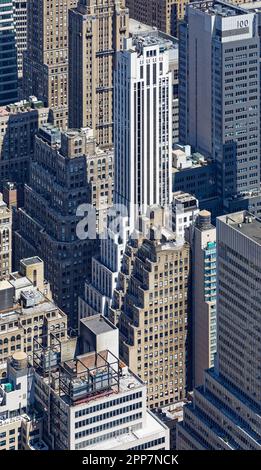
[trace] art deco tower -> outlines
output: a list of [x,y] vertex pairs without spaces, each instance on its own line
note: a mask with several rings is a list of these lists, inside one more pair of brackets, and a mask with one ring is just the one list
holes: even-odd
[[70,128],[91,127],[96,131],[96,137],[100,146],[110,147],[113,141],[113,65],[116,51],[121,50],[123,43],[123,38],[128,35],[128,11],[125,7],[125,0],[79,0],[77,7],[69,11],[69,124]]
[[34,95],[43,101],[46,106],[50,107],[53,117],[53,123],[59,127],[65,127],[67,123],[68,101],[67,95],[68,91],[68,10],[76,5],[76,0],[58,0],[54,2],[51,0],[31,0],[28,5],[28,16],[27,20],[28,28],[28,48],[24,56],[24,97]]

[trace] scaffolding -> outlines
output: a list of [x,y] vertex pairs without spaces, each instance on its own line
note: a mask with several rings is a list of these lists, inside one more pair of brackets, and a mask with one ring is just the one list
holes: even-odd
[[119,359],[107,350],[99,353],[97,352],[92,352],[76,358],[76,360],[68,361],[60,364],[59,373],[59,392],[62,393],[68,397],[70,403],[75,405],[81,402],[85,402],[88,398],[93,399],[95,395],[103,394],[110,391],[114,388],[119,392],[120,382],[120,374]]

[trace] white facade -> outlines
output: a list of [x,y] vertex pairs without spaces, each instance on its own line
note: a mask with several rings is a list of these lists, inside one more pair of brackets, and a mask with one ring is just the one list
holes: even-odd
[[23,74],[23,53],[27,48],[27,0],[20,1],[16,0],[14,2],[14,15],[16,35],[17,53],[18,74],[18,78],[22,78]]
[[185,193],[181,191],[173,192],[173,201],[172,222],[172,226],[173,230],[176,234],[176,239],[180,244],[184,244],[186,230],[192,225],[196,218],[199,212],[199,206],[198,201],[195,197],[188,193]]
[[5,279],[9,275],[11,271],[12,257],[12,213],[9,209],[6,204],[3,200],[2,193],[0,193],[0,280]]
[[125,216],[121,221],[121,228],[120,233],[115,233],[113,228],[109,228],[105,231],[104,238],[101,242],[100,255],[101,256],[92,258],[92,278],[91,282],[86,281],[83,298],[79,297],[79,319],[99,313],[106,314],[112,298],[114,289],[116,288],[118,275],[121,267],[121,262],[129,232],[128,222]]
[[134,229],[136,219],[139,214],[146,214],[147,209],[155,204],[160,205],[171,204],[171,161],[172,139],[172,78],[170,68],[170,52],[167,47],[166,41],[159,37],[141,35],[127,40],[123,51],[118,52],[116,60],[115,83],[115,126],[114,130],[115,140],[115,202],[123,205],[127,208],[130,221],[130,228]]
[[169,430],[152,414],[146,409],[146,386],[126,368],[125,376],[120,381],[120,389],[119,393],[91,401],[87,404],[71,407],[69,411],[70,433],[70,450],[126,450],[147,448],[155,450],[158,449],[169,449]]
[[[65,376],[63,367],[61,372],[63,378],[59,385],[55,379],[56,372],[50,374],[50,379],[35,372],[35,396],[38,406],[42,408],[49,433],[46,437],[52,449],[67,450],[108,450],[169,449],[169,430],[146,408],[146,386],[144,382],[130,371],[129,368],[108,351],[92,352],[79,356],[74,360],[67,361]],[[53,409],[53,413],[49,413],[49,409]]]
[[117,53],[115,73],[114,108],[115,174],[114,202],[116,219],[108,218],[109,226],[101,243],[101,250],[98,258],[93,258],[92,265],[92,282],[86,282],[84,298],[79,298],[79,318],[81,318],[99,313],[106,314],[112,298],[113,292],[117,285],[117,280],[126,243],[129,237],[137,227],[137,216],[146,215],[148,210],[156,205],[169,206],[171,202],[172,192],[172,73],[170,65],[175,49],[172,42],[160,36],[141,34],[125,41],[125,49]]
[[[26,412],[29,400],[29,389],[28,370],[29,369],[25,368],[18,372],[10,366],[10,360],[8,366],[8,372],[7,374],[9,381],[8,383],[4,383],[0,385],[0,419],[7,419],[11,416],[15,415],[16,411],[19,416],[19,410]],[[26,353],[17,353],[22,355],[26,356]]]

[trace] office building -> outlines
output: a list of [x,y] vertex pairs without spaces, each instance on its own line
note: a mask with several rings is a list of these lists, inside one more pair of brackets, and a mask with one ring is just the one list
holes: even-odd
[[172,184],[173,192],[181,191],[195,196],[198,201],[200,210],[208,209],[211,212],[213,220],[220,214],[222,210],[217,193],[216,174],[216,163],[211,159],[206,157],[198,152],[193,152],[190,145],[183,145],[176,143],[174,147],[172,155],[173,156],[172,165]]
[[126,223],[124,216],[121,222],[120,232],[115,231],[113,228],[107,228],[104,233],[100,243],[100,248],[98,253],[92,257],[91,266],[91,277],[85,281],[84,289],[78,300],[79,309],[78,312],[79,318],[82,318],[100,313],[100,314],[107,315],[114,291],[117,285],[117,280],[121,267],[122,258],[127,240],[128,227]]
[[54,330],[57,335],[63,338],[67,329],[67,316],[56,306],[52,300],[49,284],[44,279],[44,268],[42,260],[37,257],[21,260],[19,271],[10,273],[8,277],[4,280],[0,281],[0,323],[1,327],[0,336],[0,378],[5,377],[6,373],[6,360],[16,352],[22,351],[27,353],[28,357],[32,356],[33,347],[33,338],[37,338],[41,342],[44,334]]
[[189,2],[186,0],[126,0],[126,5],[129,9],[130,13],[130,17],[139,21],[157,28],[162,31],[177,37],[177,32],[178,22],[184,17],[185,9],[185,5]]
[[261,433],[260,410],[261,399],[260,348],[260,314],[261,246],[260,240],[261,226],[261,221],[246,211],[222,216],[217,219],[217,354],[214,368],[209,369],[205,372],[203,385],[194,389],[192,404],[184,407],[184,420],[182,424],[178,424],[177,445],[178,450],[193,450],[197,449],[206,450],[261,450]]
[[0,127],[1,131],[0,136],[0,190],[3,191],[4,183],[9,182],[17,183],[18,191],[25,182],[29,182],[29,165],[32,158],[34,146],[34,136],[37,132],[39,128],[47,122],[49,113],[49,109],[45,107],[42,102],[35,97],[30,97],[29,101],[22,101],[6,106],[0,107]]
[[147,384],[147,402],[149,408],[156,408],[171,404],[184,399],[186,395],[188,383],[188,341],[187,328],[189,313],[190,249],[189,244],[176,242],[174,233],[165,228],[160,213],[155,212],[155,218],[150,223],[150,237],[140,238],[139,242],[133,241],[133,248],[127,245],[122,271],[110,312],[110,318],[116,318],[120,334],[120,358]]
[[192,281],[192,319],[191,326],[193,334],[193,383],[195,387],[203,384],[204,370],[214,366],[214,359],[216,351],[217,334],[216,315],[216,229],[211,223],[211,213],[205,210],[201,210],[190,229],[189,238],[191,247]]
[[[108,349],[111,345],[115,349],[114,340],[118,330],[102,317],[97,316],[84,322],[84,342],[89,345],[89,352],[78,354],[73,341],[68,337],[67,347],[61,349],[61,343],[54,338],[50,343],[49,348],[42,348],[35,343],[34,356],[35,380],[35,407],[43,416],[46,442],[51,449],[70,450],[138,450],[146,449],[157,450],[169,449],[169,431],[146,407],[146,386],[137,376]],[[47,361],[48,355],[53,361]]]
[[191,145],[194,149],[215,160],[217,167],[217,191],[225,210],[231,212],[236,197],[236,211],[240,208],[237,198],[248,196],[250,206],[252,196],[260,198],[260,97],[259,74],[260,43],[257,16],[254,12],[249,12],[242,7],[219,1],[197,2],[187,5],[185,21],[180,28],[179,84],[180,134],[180,141]]
[[179,116],[178,93],[178,40],[172,36],[162,32],[153,27],[130,18],[129,23],[129,33],[131,37],[147,35],[148,36],[155,36],[162,39],[163,41],[167,39],[172,42],[172,48],[170,49],[169,60],[169,66],[172,76],[172,145],[178,142],[179,138]]
[[117,53],[115,77],[115,140],[115,202],[126,207],[129,218],[130,232],[134,229],[136,220],[139,215],[145,214],[152,205],[169,205],[171,201],[171,162],[172,140],[172,79],[169,62],[169,58],[175,46],[171,40],[162,38],[158,35],[143,34],[126,40],[124,50]]
[[6,277],[11,272],[12,262],[12,213],[3,200],[3,196],[0,192],[0,281]]
[[[166,205],[168,209],[171,202],[171,167],[172,133],[171,123],[172,109],[172,96],[171,73],[169,65],[169,58],[175,46],[169,38],[165,39],[157,34],[150,34],[142,33],[125,41],[124,50],[117,52],[114,88],[115,111],[114,120],[115,150],[114,210],[108,219],[108,227],[101,242],[100,252],[92,260],[92,277],[86,281],[83,295],[79,298],[79,318],[100,313],[107,315],[120,272],[122,259],[128,238],[133,232],[136,226],[140,215],[145,215],[154,205]],[[150,110],[156,109],[152,120]],[[146,59],[148,65],[143,65]],[[147,157],[154,155],[153,159]]]
[[15,352],[8,361],[6,378],[0,382],[0,450],[49,450],[42,439],[42,420],[34,414],[30,414],[31,409],[32,393],[33,369],[29,365],[26,353],[22,352]]
[[[30,184],[25,186],[25,201],[24,208],[19,210],[19,227],[15,234],[15,239],[18,259],[38,254],[45,262],[45,277],[50,283],[54,299],[58,306],[69,315],[71,328],[77,327],[78,305],[78,296],[82,293],[85,280],[91,277],[91,257],[95,255],[97,251],[98,239],[96,231],[98,224],[94,213],[94,218],[89,226],[93,236],[86,234],[85,210],[87,204],[92,205],[96,204],[95,210],[101,215],[99,224],[103,219],[103,214],[111,197],[112,187],[106,188],[112,182],[112,155],[110,151],[100,152],[93,138],[92,131],[88,129],[78,131],[70,130],[61,133],[54,127],[50,125],[40,129],[39,134],[35,139],[35,146],[34,159],[31,166]],[[79,234],[78,228],[82,229]]]
[[27,16],[28,0],[14,0],[14,11],[15,31],[16,37],[17,57],[18,79],[18,83],[19,89],[20,99],[27,98],[22,96],[23,91],[22,90],[23,85],[22,81],[23,75],[23,55],[27,48]]
[[[170,68],[170,59],[177,51],[175,42],[171,38],[162,36],[157,32],[142,32],[138,34],[134,33],[124,44],[124,49],[117,53],[114,86],[114,93],[115,113],[114,117],[115,157],[114,218],[119,210],[118,222],[113,224],[113,213],[108,220],[108,227],[102,240],[99,254],[92,259],[92,278],[85,283],[84,293],[79,300],[79,314],[81,318],[99,313],[107,315],[113,296],[114,290],[117,286],[117,281],[127,241],[139,222],[139,215],[145,215],[154,205],[165,205],[168,209],[171,202],[171,192],[172,110],[172,76]],[[155,109],[154,118],[150,118],[151,109]],[[152,160],[145,157],[151,154],[155,155]],[[130,123],[127,128],[126,122]]]
[[15,29],[14,8],[14,4],[12,0],[9,1],[1,0],[0,5],[0,82],[0,106],[17,101],[18,97],[18,87],[17,64],[17,59],[16,36]]
[[99,145],[103,147],[111,147],[113,143],[113,70],[115,62],[115,53],[123,47],[123,37],[128,37],[128,11],[125,7],[125,0],[79,0],[77,7],[69,11],[69,128],[89,127],[93,129]]
[[26,99],[33,94],[45,103],[43,104],[51,109],[52,119],[52,123],[60,128],[66,128],[68,120],[68,9],[76,6],[76,0],[62,0],[56,5],[50,0],[33,0],[28,3],[27,23],[28,27],[27,32],[27,49],[24,53],[23,62],[23,94]]

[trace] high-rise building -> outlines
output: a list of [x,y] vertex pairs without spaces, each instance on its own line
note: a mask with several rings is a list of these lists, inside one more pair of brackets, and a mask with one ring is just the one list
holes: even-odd
[[216,163],[210,158],[198,152],[193,152],[190,145],[175,144],[173,149],[172,172],[173,193],[180,191],[191,194],[196,197],[199,203],[199,208],[203,210],[206,209],[210,211],[214,220],[220,212],[220,202],[217,194],[216,175]]
[[42,421],[41,417],[37,417],[34,413],[30,414],[31,404],[33,392],[32,391],[33,369],[29,366],[27,354],[19,351],[12,354],[7,363],[7,371],[6,378],[0,381],[0,450],[47,450],[48,448],[42,439],[43,432]]
[[248,450],[261,450],[261,427],[260,416],[261,394],[261,379],[260,368],[261,352],[260,348],[261,334],[260,328],[261,242],[260,238],[261,228],[261,221],[246,211],[242,211],[217,218],[217,355],[214,368],[209,369],[205,372],[203,385],[194,389],[192,404],[184,407],[184,420],[182,424],[178,424],[177,449]]
[[133,231],[140,215],[144,215],[154,205],[170,205],[172,193],[171,164],[172,140],[172,78],[169,63],[169,59],[175,45],[170,39],[153,33],[134,36],[125,41],[124,50],[117,52],[114,88],[114,101],[115,105],[114,122],[115,148],[114,193],[115,213],[119,212],[119,231],[111,222],[101,243],[100,253],[92,259],[92,278],[86,282],[84,293],[79,300],[79,312],[80,318],[98,313],[107,314],[113,296],[113,292],[117,285],[117,278],[121,268],[122,259],[129,236]]
[[174,46],[172,41],[164,38],[159,35],[142,34],[126,40],[124,50],[117,53],[115,76],[115,114],[114,118],[115,150],[115,202],[124,206],[127,210],[131,231],[135,226],[135,222],[138,216],[146,213],[148,209],[154,205],[167,205],[171,204],[172,187],[171,168],[172,136],[172,79],[169,62]]
[[15,32],[14,5],[13,0],[0,0],[0,106],[17,101],[18,97],[18,85],[17,62],[16,33]]
[[27,48],[27,16],[28,0],[14,0],[14,9],[15,31],[16,35],[17,57],[18,79],[20,98],[23,99],[22,92],[23,65],[23,55]]
[[47,332],[51,332],[55,330],[56,335],[63,338],[67,329],[67,317],[65,313],[58,308],[56,304],[52,301],[52,297],[49,284],[44,279],[44,268],[43,261],[37,257],[21,260],[19,271],[12,272],[2,281],[0,281],[0,380],[6,376],[6,362],[14,353],[24,351],[31,359],[33,352],[33,338],[37,339],[41,344],[44,336]]
[[12,213],[3,200],[3,196],[0,192],[0,280],[1,280],[7,277],[11,271],[12,263]]
[[[35,150],[30,175],[30,183],[25,186],[25,201],[24,208],[19,210],[19,228],[15,233],[16,255],[18,260],[23,258],[37,255],[41,257],[45,264],[45,277],[50,283],[54,300],[60,308],[68,314],[71,327],[77,327],[78,303],[78,296],[82,292],[85,279],[90,276],[91,264],[91,257],[96,251],[97,242],[95,238],[96,234],[94,217],[94,239],[90,240],[84,232],[79,235],[77,228],[79,223],[83,220],[84,214],[77,209],[82,205],[93,203],[94,199],[91,177],[93,168],[89,163],[93,162],[93,150],[95,143],[91,131],[86,130],[61,132],[49,124],[39,130],[39,134],[35,139]],[[102,173],[98,172],[98,177],[104,174],[104,184],[109,181],[101,168]]]
[[184,17],[185,10],[185,6],[188,2],[188,0],[126,0],[126,5],[129,9],[130,13],[130,17],[139,21],[157,28],[162,31],[175,36],[177,35],[177,29],[178,21]]
[[45,435],[45,439],[51,449],[62,450],[140,450],[145,449],[160,450],[169,449],[169,430],[146,408],[146,386],[109,348],[114,350],[118,342],[118,330],[107,320],[99,315],[81,321],[80,330],[82,335],[80,339],[84,344],[85,352],[78,352],[76,338],[70,338],[63,343],[53,337],[48,348],[42,347],[34,342],[34,360],[35,408],[43,415]]
[[115,61],[115,53],[123,47],[123,38],[128,36],[128,11],[125,7],[125,0],[79,0],[77,7],[69,11],[69,128],[89,127],[94,129],[98,144],[103,147],[110,147],[113,142],[113,69]]
[[190,303],[189,294],[190,272],[190,247],[186,242],[180,243],[175,240],[175,234],[166,228],[162,219],[163,211],[155,211],[154,218],[149,221],[149,236],[141,236],[139,240],[130,240],[126,248],[123,260],[122,267],[109,315],[112,321],[118,324],[120,335],[120,358],[147,384],[147,400],[149,408],[156,408],[172,404],[185,398],[188,384],[188,333],[187,329]]
[[23,85],[24,89],[23,92],[26,99],[33,94],[43,101],[45,106],[51,107],[53,124],[61,128],[67,127],[68,113],[68,9],[76,6],[77,0],[60,0],[57,4],[50,0],[33,0],[28,2],[27,31],[27,38],[28,42],[27,49],[24,53],[23,66]]
[[79,298],[79,318],[82,318],[100,313],[106,315],[112,299],[114,290],[116,288],[118,275],[120,271],[122,259],[127,240],[127,232],[128,227],[125,223],[125,219],[123,217],[123,225],[121,221],[121,227],[120,232],[116,232],[110,227],[106,229],[100,244],[99,253],[92,257],[91,272],[91,277],[85,281],[84,290]]
[[29,101],[21,101],[14,104],[8,105],[0,108],[0,126],[1,130],[0,137],[0,190],[3,191],[4,184],[10,181],[16,183],[19,190],[25,182],[29,182],[29,165],[32,158],[34,146],[34,137],[40,127],[48,122],[49,109],[45,107],[41,101],[34,97],[30,97]]
[[153,27],[130,18],[129,23],[129,32],[131,37],[147,35],[148,36],[155,36],[166,40],[167,39],[172,42],[173,46],[170,50],[169,59],[169,66],[172,76],[172,144],[177,143],[179,139],[179,122],[178,89],[178,40],[174,37],[160,31]]
[[197,2],[187,5],[185,20],[180,27],[179,85],[180,133],[180,141],[185,144],[190,144],[194,149],[215,160],[217,167],[217,186],[218,194],[226,210],[232,212],[233,203],[239,205],[237,198],[242,196],[241,206],[245,207],[246,202],[243,198],[247,193],[250,205],[252,195],[260,197],[260,97],[259,74],[260,42],[256,12],[249,12],[242,7],[216,0],[204,2]]
[[201,210],[190,229],[189,239],[191,247],[192,285],[192,318],[191,325],[193,337],[192,341],[193,345],[192,353],[193,367],[193,382],[194,386],[202,385],[204,370],[214,366],[214,358],[216,351],[216,337],[217,333],[216,322],[216,229],[211,223],[211,213],[205,210]]

